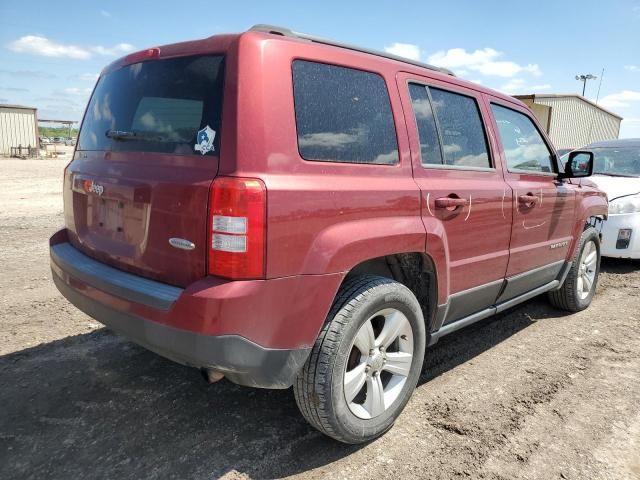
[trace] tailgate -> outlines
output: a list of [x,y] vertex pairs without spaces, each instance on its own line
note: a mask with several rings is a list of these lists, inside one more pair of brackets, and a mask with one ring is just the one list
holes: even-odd
[[101,77],[92,96],[81,128],[77,150],[65,173],[65,219],[71,240],[78,249],[99,261],[142,276],[183,287],[206,275],[207,250],[206,245],[208,194],[211,183],[217,174],[224,72],[223,56],[196,55],[152,60],[126,65]]

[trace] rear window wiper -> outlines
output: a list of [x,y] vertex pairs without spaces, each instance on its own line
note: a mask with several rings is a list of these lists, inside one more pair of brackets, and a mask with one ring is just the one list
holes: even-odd
[[142,131],[135,131],[117,130],[111,129],[104,134],[109,138],[119,141],[153,141],[160,142],[171,141],[168,137],[160,132]]
[[109,138],[116,140],[122,141],[131,140],[140,140],[141,136],[136,132],[132,131],[116,130],[111,129],[106,131],[105,135]]

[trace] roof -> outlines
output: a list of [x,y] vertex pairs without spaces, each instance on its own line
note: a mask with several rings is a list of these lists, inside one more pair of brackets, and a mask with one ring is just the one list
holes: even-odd
[[608,140],[591,143],[586,147],[595,148],[603,148],[626,147],[635,147],[640,148],[640,138],[629,138],[627,139],[622,139]]
[[520,100],[527,99],[533,100],[535,104],[536,99],[553,98],[575,98],[589,104],[594,107],[604,112],[621,120],[623,120],[623,117],[582,96],[578,94],[570,93],[565,94],[538,94],[518,95],[514,95],[514,97],[520,99]]
[[452,76],[455,76],[453,72],[447,69],[388,53],[335,41],[328,39],[314,36],[299,32],[295,32],[285,27],[276,26],[264,24],[257,24],[250,28],[249,31],[254,31],[301,39],[321,44],[328,45],[378,56],[417,66]]
[[0,108],[6,108],[19,109],[32,110],[34,111],[38,109],[36,107],[32,107],[20,105],[10,104],[0,104]]
[[[412,66],[428,70],[435,73],[448,76],[447,80],[457,85],[483,93],[489,94],[505,101],[524,106],[526,105],[518,99],[470,81],[458,77],[450,70],[388,53],[335,41],[298,32],[293,31],[288,28],[262,24],[258,24],[250,28],[248,32],[268,34],[280,37],[284,40],[295,41],[304,41],[333,47],[376,56],[383,59],[387,59],[401,63],[407,66]],[[425,72],[419,72],[424,75]]]

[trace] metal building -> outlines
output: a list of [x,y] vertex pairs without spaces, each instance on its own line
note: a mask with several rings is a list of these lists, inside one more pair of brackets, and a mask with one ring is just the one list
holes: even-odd
[[12,105],[0,104],[0,155],[10,155],[12,148],[20,146],[25,147],[32,147],[37,149],[38,145],[38,133],[37,110],[36,108],[17,105]]
[[619,135],[620,125],[622,117],[577,94],[531,94],[514,96],[530,107],[549,136],[557,149],[574,149],[596,141],[617,139]]

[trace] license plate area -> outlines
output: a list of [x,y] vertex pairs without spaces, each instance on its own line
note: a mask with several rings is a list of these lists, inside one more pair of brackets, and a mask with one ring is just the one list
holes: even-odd
[[124,224],[123,220],[124,216],[124,206],[123,202],[105,199],[99,199],[97,203],[100,204],[93,207],[95,213],[93,222],[91,223],[97,224],[97,227],[117,234],[124,234]]
[[115,241],[137,246],[144,241],[147,228],[147,216],[148,205],[140,204],[141,205],[130,204],[120,200],[100,198],[93,196],[87,196],[87,211],[88,227],[93,233]]

